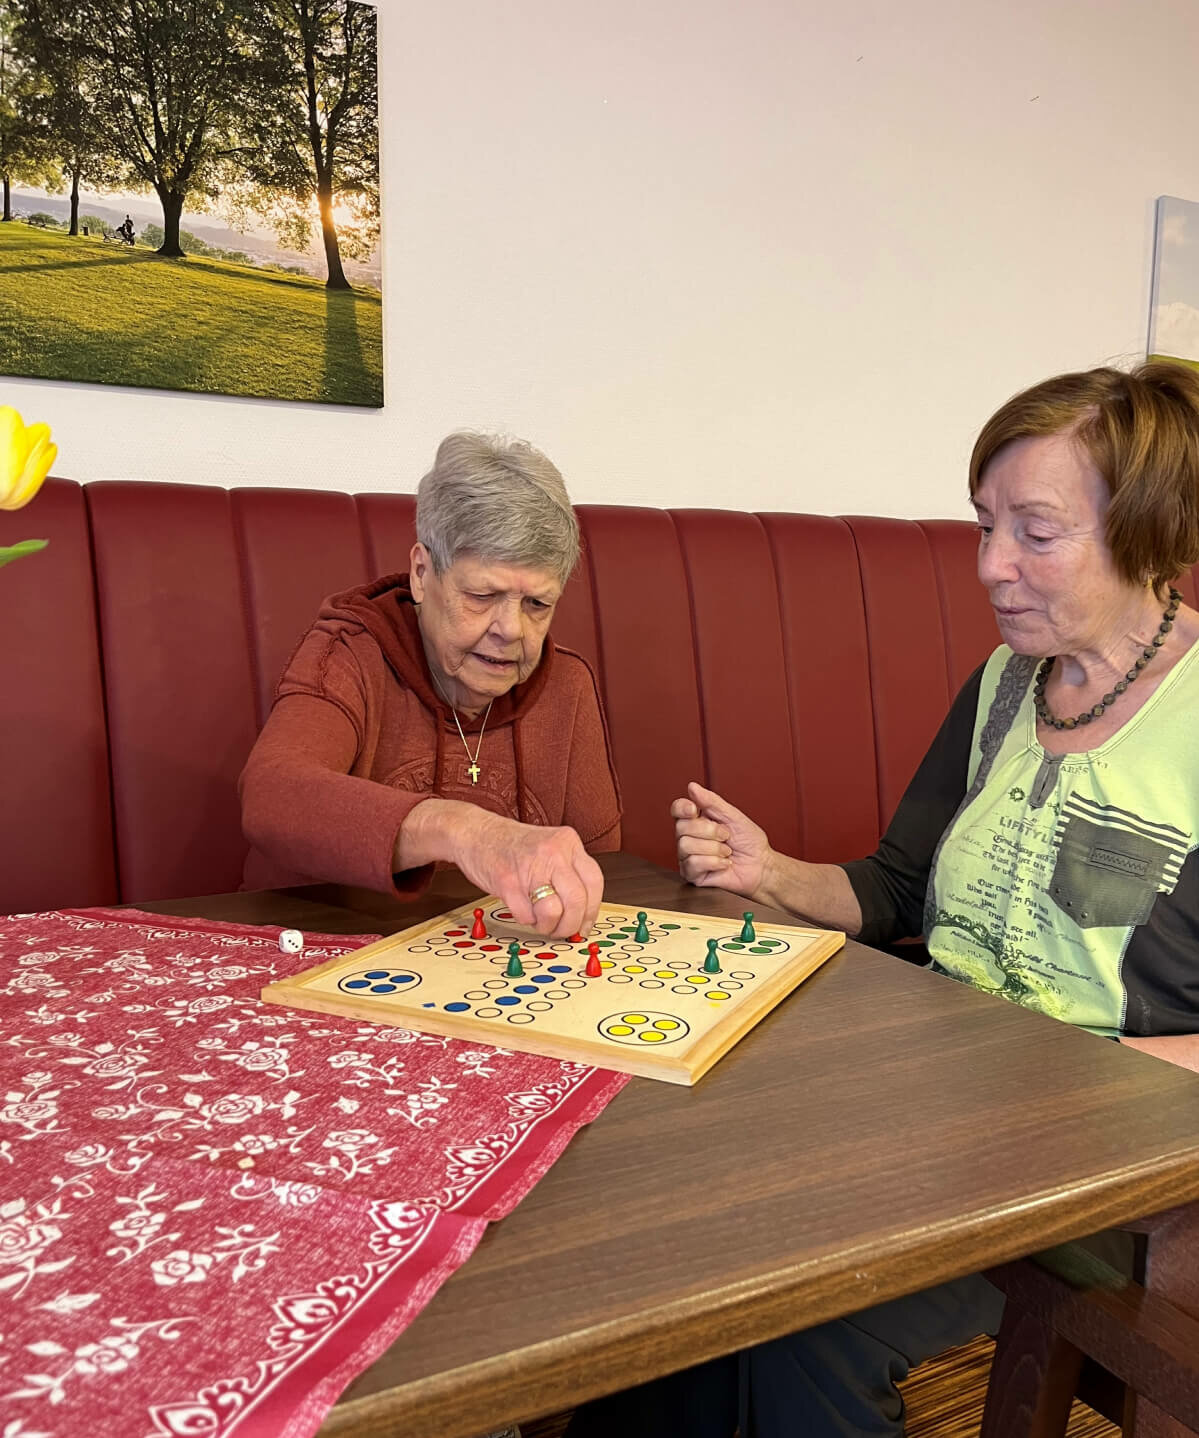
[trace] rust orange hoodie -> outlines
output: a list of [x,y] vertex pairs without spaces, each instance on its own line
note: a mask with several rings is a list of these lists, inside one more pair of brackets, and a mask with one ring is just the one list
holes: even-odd
[[[244,829],[251,846],[244,873],[249,889],[325,880],[407,895],[424,886],[431,868],[393,876],[390,866],[397,833],[414,806],[430,796],[468,802],[526,823],[572,826],[590,852],[614,851],[620,844],[620,806],[611,752],[594,676],[582,657],[547,640],[541,661],[529,679],[494,701],[483,734],[478,785],[470,783],[467,756],[451,710],[434,688],[426,661],[407,575],[391,575],[331,597],[291,658],[276,691],[276,702],[240,778]],[[462,724],[473,754],[483,716]]]

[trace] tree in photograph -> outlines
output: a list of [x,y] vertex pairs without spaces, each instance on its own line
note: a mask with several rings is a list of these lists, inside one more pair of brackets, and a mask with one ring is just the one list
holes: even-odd
[[58,32],[54,45],[39,44],[43,37],[37,27],[22,25],[17,30],[19,45],[35,58],[44,91],[38,98],[38,124],[45,138],[44,149],[54,162],[46,167],[43,184],[52,194],[68,190],[70,199],[69,235],[79,234],[80,186],[98,189],[122,181],[124,169],[102,122],[103,98],[89,90],[90,71],[83,53],[82,34]]
[[48,192],[56,194],[65,191],[69,192],[70,208],[68,232],[72,237],[79,234],[80,189],[85,183],[93,190],[117,181],[117,173],[100,145],[81,130],[73,132],[65,126],[57,132],[60,137],[57,147],[61,156],[57,170],[51,170],[42,181]]
[[230,152],[234,182],[226,199],[232,212],[254,211],[266,217],[285,245],[301,251],[309,246],[313,218],[319,218],[329,289],[350,290],[342,259],[367,258],[377,242],[379,217],[378,152],[377,36],[375,8],[349,0],[261,0],[258,18],[254,96],[236,127],[237,144]]
[[14,183],[39,183],[44,160],[43,136],[36,118],[39,77],[35,67],[16,44],[17,17],[9,4],[0,3],[0,177],[3,193],[2,221],[12,221],[11,189]]
[[[243,251],[229,249],[213,245],[194,235],[185,229],[180,229],[180,244],[186,254],[193,254],[247,266],[253,266],[255,262],[252,256]],[[164,237],[162,227],[151,223],[144,227],[138,239],[139,244],[152,249],[157,249],[161,244]]]
[[216,197],[217,170],[228,149],[230,131],[245,101],[246,47],[255,11],[262,7],[256,0],[11,0],[40,55],[63,77],[70,66],[81,104],[89,108],[103,149],[125,172],[125,180],[154,190],[162,206],[164,238],[159,254],[182,257],[178,228],[185,202],[203,208]]

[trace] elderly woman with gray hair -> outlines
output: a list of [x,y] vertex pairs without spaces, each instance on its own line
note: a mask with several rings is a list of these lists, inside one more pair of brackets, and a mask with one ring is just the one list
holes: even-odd
[[588,929],[602,897],[602,876],[592,854],[620,847],[619,799],[595,679],[582,657],[555,646],[548,632],[557,602],[579,555],[578,525],[560,474],[545,456],[525,442],[459,432],[444,440],[417,493],[417,535],[407,574],[394,574],[328,599],[281,677],[275,705],[241,776],[243,827],[252,847],[244,872],[247,888],[330,880],[402,895],[418,892],[439,860],[456,866],[481,889],[497,893],[519,921],[558,938]]

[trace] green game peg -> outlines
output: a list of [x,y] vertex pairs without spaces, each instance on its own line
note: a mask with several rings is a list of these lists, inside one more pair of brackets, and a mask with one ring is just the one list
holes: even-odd
[[646,912],[642,911],[637,913],[637,925],[634,937],[635,941],[639,943],[648,943],[650,939]]
[[738,940],[743,943],[752,943],[756,941],[756,932],[752,923],[754,915],[752,911],[745,911],[743,914],[744,923]]
[[513,939],[508,948],[508,964],[505,972],[507,977],[516,978],[524,976],[524,970],[520,958],[520,943]]
[[717,952],[717,939],[708,939],[707,944],[707,954],[702,968],[705,973],[718,973],[722,971]]

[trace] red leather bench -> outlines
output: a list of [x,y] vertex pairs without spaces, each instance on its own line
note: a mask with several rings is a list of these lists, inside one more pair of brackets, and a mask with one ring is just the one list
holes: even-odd
[[[0,631],[0,912],[195,895],[238,887],[244,852],[235,781],[268,709],[275,680],[325,595],[405,565],[413,537],[413,497],[255,488],[233,490],[166,483],[50,480],[29,509],[0,516],[0,544],[33,535],[50,539],[48,550],[0,570],[4,623]],[[757,816],[780,847],[820,862],[869,852],[958,686],[997,641],[989,607],[974,575],[974,531],[969,523],[582,505],[584,559],[560,606],[553,633],[594,662],[607,708],[623,795],[625,848],[673,866],[669,803],[694,776]]]

